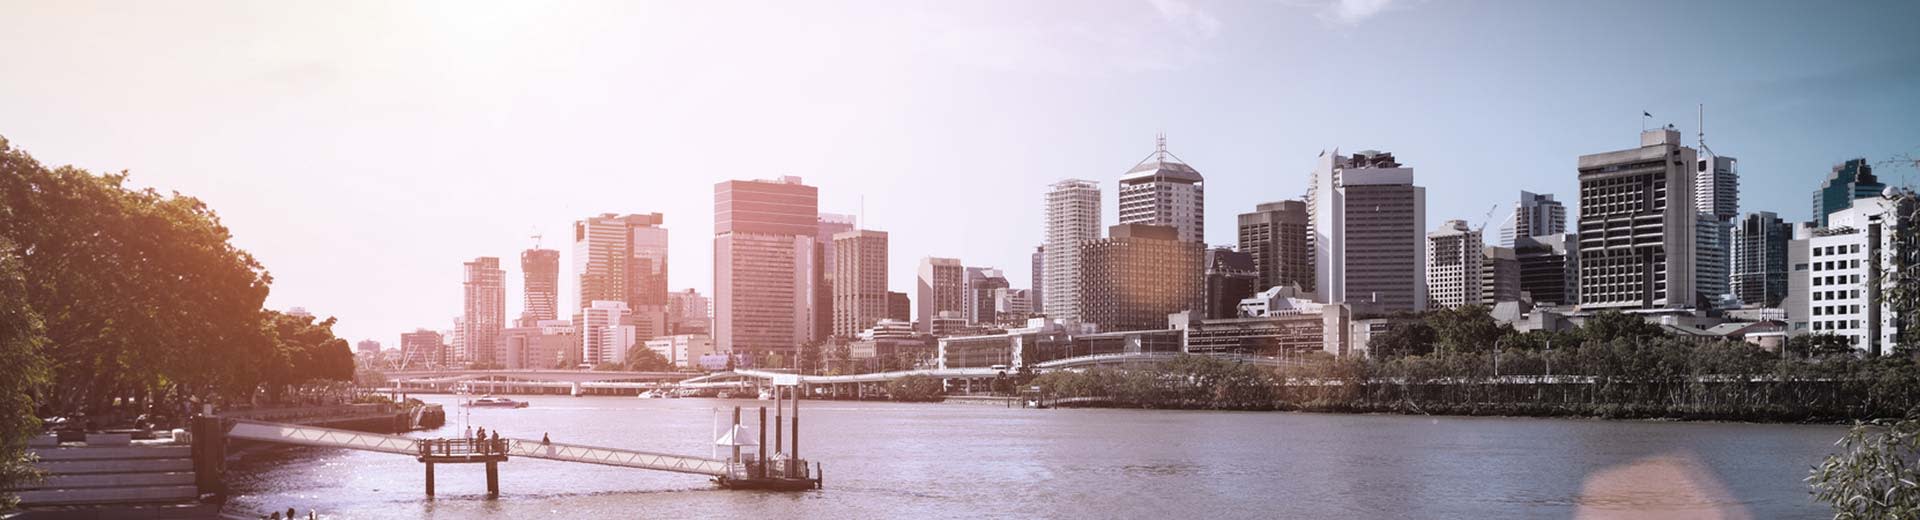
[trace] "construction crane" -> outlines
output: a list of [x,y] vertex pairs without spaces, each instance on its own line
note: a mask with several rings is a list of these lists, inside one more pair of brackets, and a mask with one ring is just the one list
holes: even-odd
[[1484,229],[1490,220],[1495,211],[1497,211],[1500,205],[1496,203],[1489,208],[1484,216],[1480,225],[1475,228],[1475,232],[1484,234]]

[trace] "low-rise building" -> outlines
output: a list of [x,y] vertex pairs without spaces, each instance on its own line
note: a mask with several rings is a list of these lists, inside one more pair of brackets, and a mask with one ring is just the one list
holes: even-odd
[[718,353],[711,337],[705,334],[684,334],[680,335],[661,336],[646,341],[645,346],[679,368],[695,368],[702,356]]
[[500,340],[504,357],[502,364],[507,369],[570,369],[580,365],[582,349],[578,331],[568,320],[539,320],[532,326],[506,328],[501,331]]

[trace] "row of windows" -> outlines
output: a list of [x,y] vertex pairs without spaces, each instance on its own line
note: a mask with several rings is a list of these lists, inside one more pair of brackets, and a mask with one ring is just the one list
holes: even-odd
[[[1859,320],[1832,320],[1830,321],[1818,321],[1812,322],[1813,330],[1818,331],[1832,331],[1844,329],[1859,329]],[[1858,337],[1849,337],[1849,342],[1855,344],[1858,342]]]
[[1851,260],[1843,260],[1831,261],[1813,262],[1812,267],[1814,271],[1841,269],[1850,268],[1859,268],[1861,264],[1861,259],[1853,259]]
[[1828,246],[1812,248],[1812,256],[1819,256],[1853,253],[1859,253],[1861,249],[1860,244],[1852,244],[1848,245]]
[[1854,289],[1850,291],[1846,290],[1830,291],[1816,291],[1812,293],[1812,300],[1817,301],[1844,299],[1850,298],[1855,299],[1860,298],[1860,289]]
[[1850,283],[1855,284],[1860,283],[1861,276],[1857,273],[1852,275],[1824,276],[1811,278],[1812,285],[1816,286],[1825,285],[1833,285]]
[[1861,305],[1854,305],[1816,306],[1812,307],[1812,314],[1816,316],[1847,314],[1860,314]]

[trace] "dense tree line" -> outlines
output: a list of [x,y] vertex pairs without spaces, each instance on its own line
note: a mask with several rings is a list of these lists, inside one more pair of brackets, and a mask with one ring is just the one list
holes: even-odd
[[1698,343],[1673,337],[1660,327],[1621,312],[1601,312],[1576,330],[1520,333],[1495,322],[1483,308],[1471,306],[1402,317],[1374,341],[1371,358],[1322,358],[1309,366],[1271,369],[1195,356],[1147,369],[1101,369],[1043,374],[1034,380],[1046,395],[1061,397],[1102,397],[1119,406],[1517,415],[1570,415],[1795,421],[1897,417],[1920,404],[1920,366],[1910,354],[1862,359],[1838,337],[1813,335],[1793,338],[1783,354],[1732,341]]
[[[12,460],[22,439],[38,431],[38,417],[86,415],[97,418],[151,412],[164,403],[169,411],[186,401],[246,401],[262,391],[277,395],[280,388],[316,379],[351,380],[354,366],[346,342],[332,335],[333,319],[317,321],[262,309],[272,278],[250,254],[231,245],[229,231],[206,203],[189,196],[127,187],[127,173],[95,174],[69,166],[49,168],[0,137],[0,374],[0,448],[0,460]],[[13,474],[0,466],[0,476]]]

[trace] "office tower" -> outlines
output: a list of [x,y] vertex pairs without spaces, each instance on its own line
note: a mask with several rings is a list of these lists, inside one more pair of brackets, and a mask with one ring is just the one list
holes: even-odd
[[817,252],[815,260],[818,272],[815,278],[815,298],[814,307],[815,323],[814,338],[821,339],[835,335],[835,257],[834,237],[838,234],[855,230],[855,217],[850,215],[827,213],[819,213],[817,220],[817,229],[815,239]]
[[968,267],[963,270],[962,285],[962,298],[961,317],[969,325],[995,322],[997,318],[994,296],[996,290],[1009,288],[1010,284],[1001,270],[989,267]]
[[1072,321],[1080,320],[1081,263],[1078,255],[1080,242],[1099,238],[1102,221],[1100,192],[1097,184],[1087,180],[1069,179],[1052,184],[1046,196],[1046,223],[1044,253],[1044,308],[1050,318]]
[[923,333],[932,333],[934,319],[945,313],[952,313],[953,319],[959,319],[963,302],[962,283],[964,275],[964,270],[959,259],[927,257],[922,259],[918,269],[916,298],[917,302],[917,323]]
[[1179,240],[1204,244],[1204,179],[1196,170],[1168,152],[1164,135],[1157,137],[1155,152],[1129,170],[1118,183],[1118,223],[1171,226],[1177,230]]
[[1425,263],[1425,188],[1413,185],[1414,169],[1398,164],[1390,153],[1367,150],[1343,157],[1338,150],[1320,155],[1309,186],[1307,205],[1314,250],[1316,297],[1323,303],[1348,303],[1358,314],[1424,309],[1428,302]]
[[1044,301],[1044,278],[1045,268],[1044,263],[1045,257],[1044,246],[1037,246],[1031,256],[1031,279],[1030,283],[1031,313],[1036,314],[1045,314]]
[[785,358],[797,360],[798,347],[815,339],[818,268],[813,264],[819,256],[816,244],[819,223],[816,187],[804,185],[799,177],[786,176],[777,180],[727,181],[715,185],[715,342],[718,351],[758,356],[785,352]]
[[903,292],[895,292],[889,291],[887,295],[887,319],[909,324],[913,323],[913,310],[909,296]]
[[888,235],[885,231],[856,230],[839,233],[833,237],[834,260],[833,293],[833,337],[852,338],[887,316],[888,308],[887,286],[888,274]]
[[1833,167],[1827,178],[1813,194],[1813,205],[1812,220],[1815,227],[1820,228],[1828,227],[1828,217],[1831,213],[1851,208],[1853,200],[1880,196],[1885,187],[1872,172],[1872,165],[1862,158],[1848,160]]
[[1297,285],[1305,295],[1315,291],[1313,245],[1309,224],[1307,204],[1303,201],[1285,200],[1257,205],[1254,212],[1239,214],[1238,219],[1238,250],[1251,255],[1256,271],[1256,292],[1277,286]]
[[1033,314],[1031,290],[1024,289],[1000,288],[993,291],[993,301],[995,321],[1001,323],[1023,323],[1026,318]]
[[1521,297],[1520,274],[1520,267],[1515,249],[1511,247],[1485,246],[1483,250],[1480,279],[1482,298],[1478,303],[1490,308],[1501,302],[1519,301]]
[[560,252],[556,250],[535,248],[526,250],[521,253],[521,262],[523,273],[523,312],[517,326],[524,327],[533,326],[541,321],[558,319],[558,292]]
[[1903,323],[1893,303],[1885,294],[1895,283],[1886,277],[1894,270],[1902,268],[1904,229],[1908,224],[1903,217],[1912,211],[1913,200],[1889,198],[1895,190],[1885,189],[1889,197],[1855,198],[1850,207],[1827,214],[1827,226],[1813,229],[1804,240],[1808,269],[1801,270],[1796,266],[1790,275],[1803,279],[1792,284],[1806,289],[1805,308],[1795,314],[1807,320],[1807,333],[1839,335],[1860,351],[1873,356],[1891,354],[1901,335]]
[[501,334],[502,367],[509,369],[573,369],[580,364],[583,343],[578,330],[572,323],[564,320],[542,320],[533,324],[504,329]]
[[1470,304],[1478,304],[1483,300],[1482,277],[1482,266],[1485,246],[1480,232],[1472,229],[1462,220],[1448,220],[1435,230],[1427,234],[1427,268],[1426,276],[1431,308],[1452,308]]
[[581,360],[588,365],[625,362],[625,353],[638,339],[636,327],[630,324],[630,309],[623,301],[591,301],[589,307],[581,310],[581,319],[577,321],[582,348]]
[[1692,193],[1696,151],[1680,143],[1679,132],[1670,127],[1642,132],[1640,147],[1578,157],[1578,176],[1581,188],[1578,233],[1579,243],[1579,298],[1582,309],[1635,309],[1690,308],[1695,304],[1695,216]]
[[620,215],[606,213],[575,222],[573,262],[576,279],[576,308],[586,309],[593,301],[620,301],[636,311],[661,311],[666,304],[668,268],[668,229],[661,227],[664,218],[660,213]]
[[400,369],[423,369],[444,366],[440,354],[445,348],[445,339],[442,334],[422,328],[410,333],[402,333],[400,337],[401,354]]
[[505,326],[505,311],[504,272],[497,257],[478,257],[474,261],[464,263],[462,336],[465,350],[458,353],[461,359],[478,364],[494,365],[498,363],[496,348],[500,330]]
[[1181,240],[1175,227],[1143,224],[1119,224],[1110,228],[1109,238],[1083,241],[1079,249],[1083,262],[1081,298],[1082,321],[1096,324],[1101,331],[1154,330],[1168,328],[1168,314],[1200,309],[1203,290],[1203,244]]
[[1792,226],[1771,212],[1749,213],[1734,229],[1731,251],[1731,289],[1737,298],[1745,304],[1763,307],[1778,307],[1785,297],[1788,289],[1788,271],[1787,246],[1793,235]]
[[1205,249],[1203,259],[1204,276],[1203,285],[1203,305],[1200,311],[1204,319],[1219,319],[1234,318],[1238,316],[1238,306],[1241,301],[1259,292],[1258,284],[1259,276],[1254,255],[1248,252],[1238,251],[1228,247],[1221,246]]
[[1696,214],[1696,268],[1695,279],[1697,296],[1707,300],[1701,303],[1723,304],[1730,293],[1730,256],[1733,222],[1738,216],[1738,183],[1737,158],[1715,155],[1702,141],[1698,159],[1696,163],[1694,185],[1694,206]]
[[711,313],[710,312],[711,300],[694,289],[691,288],[669,294],[667,310],[668,335],[701,334],[710,334],[712,329]]
[[1516,239],[1514,252],[1520,271],[1519,278],[1520,290],[1536,305],[1574,305],[1577,301],[1578,288],[1577,275],[1579,271],[1577,249],[1569,252],[1569,243],[1577,247],[1578,239],[1569,233],[1544,236],[1522,237]]
[[367,339],[357,343],[356,348],[356,353],[363,356],[378,355],[381,349],[381,344],[377,340]]
[[1566,217],[1564,206],[1550,194],[1537,194],[1521,190],[1519,199],[1515,204],[1512,217],[1502,226],[1500,244],[1504,247],[1513,247],[1516,239],[1524,237],[1555,235],[1565,233]]

